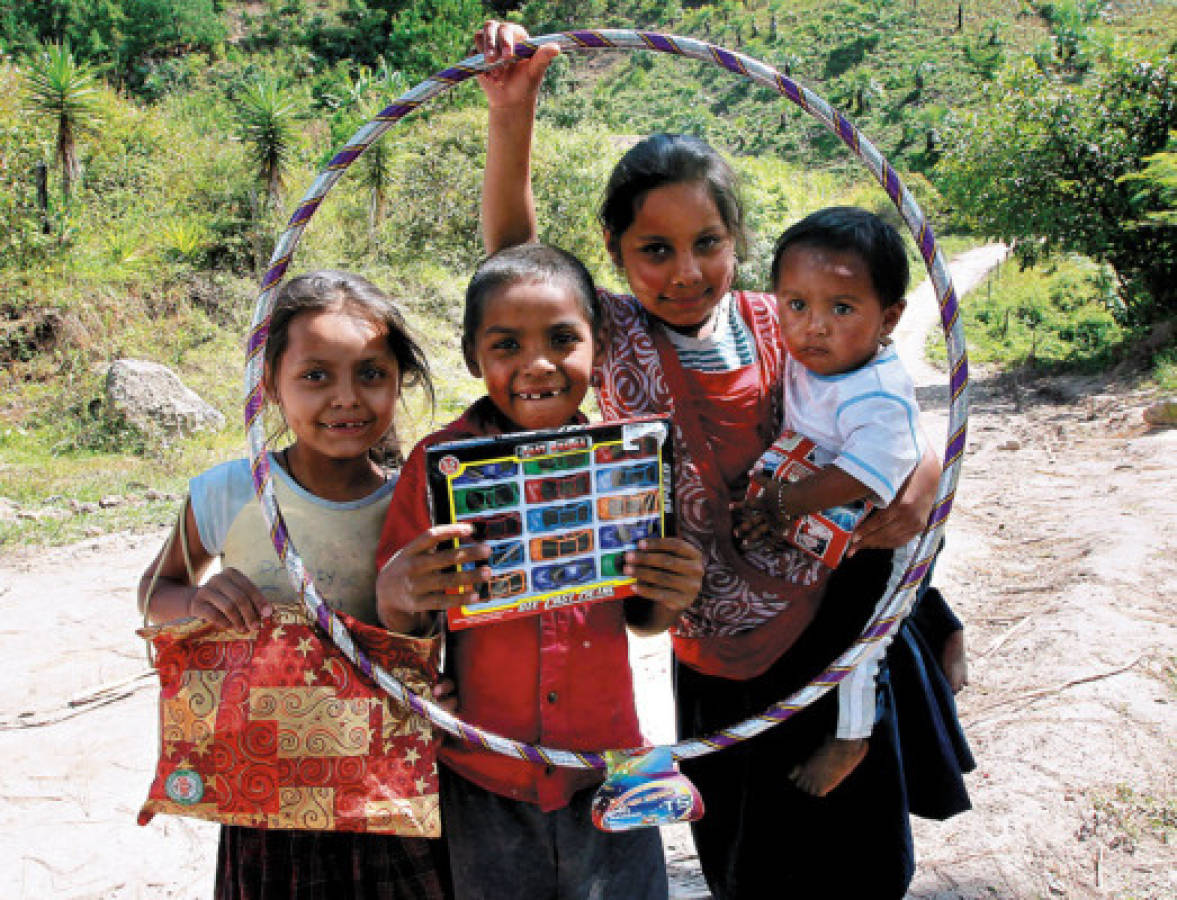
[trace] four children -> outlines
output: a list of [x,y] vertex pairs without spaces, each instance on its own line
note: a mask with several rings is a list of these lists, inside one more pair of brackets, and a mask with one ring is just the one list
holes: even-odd
[[[730,167],[702,140],[657,134],[625,153],[610,179],[600,214],[606,245],[634,294],[600,292],[579,260],[536,242],[528,170],[535,93],[552,49],[484,79],[491,119],[483,209],[488,251],[467,289],[462,345],[467,365],[487,391],[457,420],[415,446],[397,482],[369,454],[390,433],[402,385],[429,385],[425,359],[387,298],[358,276],[322,271],[288,281],[275,304],[266,351],[266,387],[296,439],[272,459],[279,501],[300,551],[316,576],[345,571],[348,591],[325,599],[360,619],[424,640],[440,640],[443,609],[473,600],[489,578],[488,549],[467,524],[431,526],[426,502],[424,449],[441,441],[583,422],[580,406],[591,384],[608,419],[661,412],[674,418],[682,538],[648,539],[627,555],[625,572],[635,577],[639,596],[463,630],[446,636],[448,680],[435,689],[464,719],[512,738],[585,751],[640,745],[625,629],[651,634],[673,627],[680,731],[684,737],[708,733],[754,714],[809,679],[854,638],[899,562],[865,549],[832,574],[801,554],[734,540],[779,530],[784,519],[867,496],[882,508],[870,531],[873,546],[900,547],[921,530],[939,473],[921,438],[913,391],[887,338],[902,312],[908,274],[902,242],[892,229],[862,210],[824,210],[782,234],[772,266],[776,300],[730,290],[744,242],[743,216]],[[334,890],[381,878],[400,896],[665,898],[666,877],[657,829],[606,835],[590,824],[593,772],[547,767],[451,740],[441,753],[444,849],[408,839],[223,829],[217,896],[251,897],[276,878],[295,896],[310,878]],[[881,648],[842,692],[749,743],[683,767],[703,792],[708,812],[694,831],[707,881],[717,897],[753,896],[770,874],[783,891],[901,897],[914,865],[894,714],[888,683],[874,684]],[[143,577],[139,597],[155,622],[191,614],[229,628],[248,629],[280,603],[298,602],[270,547],[245,460],[197,476],[183,523],[190,559],[172,541]],[[730,511],[759,455],[784,424],[830,450],[832,465],[796,484],[773,483],[734,520]],[[478,39],[487,56],[508,55],[521,32],[490,23]],[[856,865],[832,869],[830,828],[855,850]],[[224,570],[200,585],[213,556],[221,556]]]

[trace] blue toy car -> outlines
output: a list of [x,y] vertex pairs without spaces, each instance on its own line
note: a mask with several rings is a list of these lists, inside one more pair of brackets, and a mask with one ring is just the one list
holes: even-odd
[[490,462],[477,465],[467,466],[462,473],[452,482],[456,485],[466,485],[516,476],[517,464],[511,460],[504,462]]
[[524,559],[523,545],[521,541],[512,541],[493,546],[487,564],[493,569],[499,569],[522,564]]
[[597,491],[609,491],[621,488],[632,487],[644,487],[656,485],[658,481],[658,465],[656,461],[649,461],[638,465],[619,467],[601,470],[596,473]]
[[630,546],[641,540],[649,537],[658,536],[659,532],[659,524],[657,519],[649,519],[631,523],[604,526],[599,529],[600,539],[600,548],[605,549],[614,549]]
[[534,532],[545,532],[555,530],[564,530],[589,524],[592,519],[592,504],[589,499],[575,503],[557,506],[547,506],[540,508],[527,510],[527,520],[528,530]]
[[566,562],[561,564],[539,567],[533,570],[532,579],[535,591],[554,590],[563,587],[581,584],[594,579],[596,575],[595,563],[592,559],[587,558]]

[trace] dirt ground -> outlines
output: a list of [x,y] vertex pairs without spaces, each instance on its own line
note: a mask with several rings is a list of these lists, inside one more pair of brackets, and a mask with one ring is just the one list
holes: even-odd
[[[958,702],[980,768],[968,778],[975,809],[946,823],[915,821],[918,871],[909,896],[923,900],[990,898],[1169,898],[1177,896],[1177,580],[1177,429],[1148,429],[1140,414],[1151,398],[1124,380],[1070,378],[1026,381],[974,372],[968,451],[936,582],[968,625],[970,680]],[[18,898],[202,898],[211,894],[215,825],[161,816],[145,828],[134,824],[155,760],[155,691],[135,629],[133,587],[163,536],[117,534],[54,550],[22,549],[0,557],[0,659],[0,759],[0,857],[8,874],[3,896]],[[912,300],[897,341],[918,382],[928,433],[941,442],[945,431],[945,377],[924,364],[918,347],[936,312],[927,289]],[[652,638],[633,643],[643,721],[654,740],[671,740],[666,641]],[[672,876],[672,897],[706,898],[686,828],[664,829]],[[1004,251],[986,247],[953,263],[958,292],[967,290]]]

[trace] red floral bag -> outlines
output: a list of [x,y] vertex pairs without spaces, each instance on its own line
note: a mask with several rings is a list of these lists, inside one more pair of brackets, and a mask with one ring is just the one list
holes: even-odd
[[[300,610],[282,606],[251,635],[219,629],[193,618],[141,629],[138,633],[151,642],[160,679],[160,754],[155,776],[137,821],[144,825],[158,812],[261,828],[348,831],[432,837],[440,834],[435,738],[430,723],[396,705],[375,683],[358,671]],[[438,675],[440,637],[421,639],[398,635],[340,614],[364,653],[416,692],[425,692]]]

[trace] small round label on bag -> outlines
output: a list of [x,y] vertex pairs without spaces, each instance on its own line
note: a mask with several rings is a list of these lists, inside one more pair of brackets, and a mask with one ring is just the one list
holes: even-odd
[[452,455],[447,455],[438,460],[438,469],[440,473],[447,476],[451,476],[455,474],[459,471],[460,464],[458,459]]
[[174,772],[166,778],[164,787],[166,795],[175,802],[185,805],[193,805],[202,799],[204,792],[204,786],[200,775],[194,771],[187,769],[182,769]]

